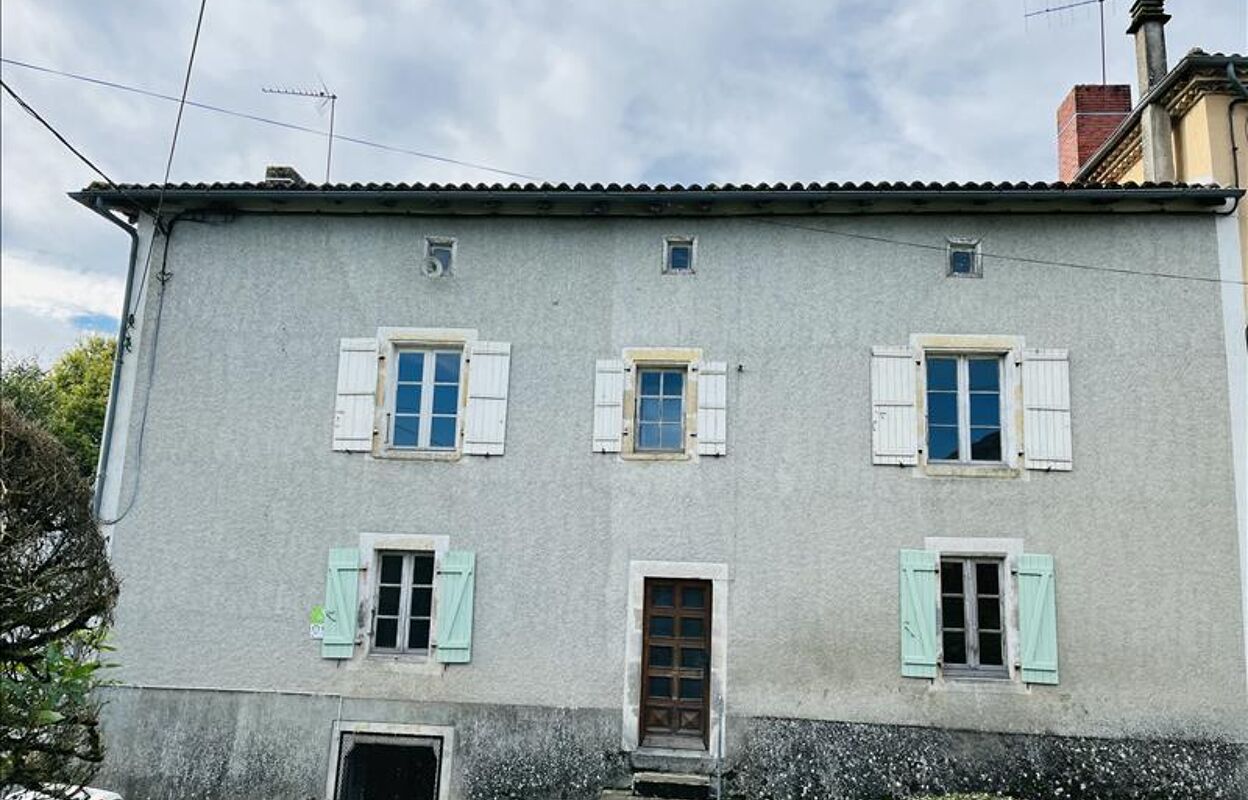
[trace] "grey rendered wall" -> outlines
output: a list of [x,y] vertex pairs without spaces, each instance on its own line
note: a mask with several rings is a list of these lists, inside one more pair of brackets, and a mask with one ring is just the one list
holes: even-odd
[[[1225,370],[1217,286],[988,260],[983,280],[946,280],[940,253],[729,219],[247,218],[216,225],[180,222],[174,237],[137,503],[115,532],[114,556],[124,583],[115,629],[122,680],[133,684],[321,691],[400,700],[621,709],[626,581],[630,559],[725,562],[731,570],[727,696],[731,714],[1092,735],[1248,736]],[[1071,350],[1075,470],[1014,480],[919,479],[911,469],[870,465],[869,354],[872,345],[906,343],[911,333],[1017,334],[1032,346]],[[897,549],[922,546],[924,536],[1010,536],[1056,558],[1062,683],[1021,693],[937,690],[898,675]],[[384,325],[469,327],[514,345],[506,456],[439,463],[385,461],[329,451],[338,337],[367,336]],[[478,574],[473,662],[433,677],[390,664],[324,662],[307,634],[306,613],[322,599],[326,549],[354,545],[360,531],[446,534],[453,548],[477,551]],[[628,463],[589,451],[594,360],[642,345],[696,346],[729,363],[729,457],[690,463]],[[980,235],[989,252],[1215,277],[1218,267],[1210,218],[1020,216],[878,217],[802,222],[938,245],[946,235]],[[455,277],[431,282],[414,269],[425,234],[459,237]],[[659,275],[664,234],[698,234],[697,276]],[[137,475],[132,445],[123,505]]]

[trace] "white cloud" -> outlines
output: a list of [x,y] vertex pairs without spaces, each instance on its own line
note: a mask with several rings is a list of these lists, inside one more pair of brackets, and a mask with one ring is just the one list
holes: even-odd
[[59,321],[71,321],[77,318],[102,316],[119,317],[123,299],[124,279],[111,274],[90,273],[45,263],[27,256],[6,251],[0,254],[0,307],[6,312],[17,310]]

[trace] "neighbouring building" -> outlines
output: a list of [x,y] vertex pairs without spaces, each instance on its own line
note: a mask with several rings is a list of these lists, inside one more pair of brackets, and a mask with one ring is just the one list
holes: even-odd
[[[1136,52],[1138,101],[1133,108],[1129,85],[1082,85],[1074,87],[1058,109],[1059,177],[1062,181],[1106,183],[1137,183],[1147,181],[1209,183],[1238,188],[1248,179],[1248,56],[1190,50],[1172,70],[1168,65],[1164,28],[1171,16],[1165,13],[1163,0],[1135,0],[1130,10],[1131,22],[1126,32],[1133,38]],[[1241,581],[1243,585],[1243,617],[1248,622],[1248,369],[1236,368],[1238,356],[1248,345],[1248,330],[1239,316],[1225,316],[1232,421],[1231,446],[1236,466]],[[1219,239],[1234,257],[1223,258],[1222,287],[1226,303],[1233,303],[1237,294],[1248,310],[1248,206],[1238,201],[1220,215],[1218,225],[1229,229]]]
[[100,782],[134,800],[190,798],[336,799],[586,797],[636,781],[638,793],[678,789],[743,797],[895,797],[950,788],[987,788],[1026,797],[1237,797],[1244,790],[1248,705],[1230,383],[1244,364],[1242,303],[1228,302],[1221,281],[1240,244],[1222,217],[1242,192],[1206,185],[918,184],[703,186],[308,185],[287,170],[259,183],[91,186],[73,197],[135,233],[126,330],[98,487],[122,589],[115,629],[118,684],[105,693],[109,758]]

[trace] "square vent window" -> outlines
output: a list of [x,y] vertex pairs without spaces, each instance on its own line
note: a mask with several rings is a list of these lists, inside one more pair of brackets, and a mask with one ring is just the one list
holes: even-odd
[[947,240],[947,275],[953,277],[982,277],[982,258],[979,239],[951,238]]
[[691,237],[668,237],[665,241],[665,255],[663,272],[669,274],[691,274],[694,270],[695,240]]

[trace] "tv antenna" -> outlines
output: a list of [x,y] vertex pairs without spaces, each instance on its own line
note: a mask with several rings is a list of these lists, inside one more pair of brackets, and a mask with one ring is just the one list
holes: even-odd
[[1024,14],[1024,20],[1040,16],[1045,16],[1058,12],[1094,4],[1098,4],[1100,28],[1100,46],[1102,85],[1107,84],[1106,61],[1106,48],[1105,29],[1104,0],[1077,0],[1077,1],[1049,7]]
[[319,100],[318,109],[323,111],[325,104],[329,105],[330,113],[325,178],[325,183],[329,183],[334,133],[335,109],[338,96],[328,90],[323,81],[319,90],[315,89],[279,87],[262,87],[261,92],[268,94],[313,98]]

